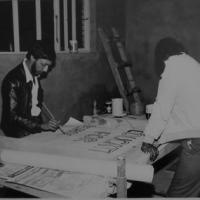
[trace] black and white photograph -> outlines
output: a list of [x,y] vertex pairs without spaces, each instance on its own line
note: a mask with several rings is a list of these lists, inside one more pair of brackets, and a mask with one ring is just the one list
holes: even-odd
[[76,200],[101,199],[110,200],[114,199],[179,198],[193,198],[200,197],[200,39],[199,35],[200,25],[200,0],[0,0],[0,188],[0,199],[8,199],[12,198],[23,199],[39,198],[44,199],[72,199]]

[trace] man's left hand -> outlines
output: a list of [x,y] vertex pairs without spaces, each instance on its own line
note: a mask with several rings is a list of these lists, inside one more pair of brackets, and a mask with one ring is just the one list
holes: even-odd
[[147,153],[151,154],[150,155],[150,161],[153,161],[151,162],[155,161],[159,154],[158,148],[152,144],[144,142],[143,141],[141,148],[142,152]]

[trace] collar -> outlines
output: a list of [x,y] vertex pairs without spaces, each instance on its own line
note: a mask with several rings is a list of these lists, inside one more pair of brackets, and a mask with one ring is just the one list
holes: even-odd
[[25,69],[26,83],[28,83],[30,81],[34,82],[33,81],[33,77],[29,70],[27,65],[26,62],[26,60],[28,59],[24,58],[23,63],[24,71]]

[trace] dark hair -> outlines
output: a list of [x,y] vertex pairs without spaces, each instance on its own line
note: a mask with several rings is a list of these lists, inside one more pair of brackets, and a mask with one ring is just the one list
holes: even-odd
[[175,55],[179,55],[183,53],[183,52],[187,53],[187,52],[184,46],[179,42],[175,39],[170,37],[168,37],[161,39],[157,44],[155,50],[155,67],[156,73],[160,78],[160,76],[164,70],[165,66],[165,64],[164,62],[171,56]]
[[52,62],[52,66],[56,65],[55,64],[56,56],[54,49],[54,47],[47,42],[45,41],[40,40],[36,40],[33,45],[29,48],[27,53],[26,56],[27,59],[30,59],[31,55],[36,59],[40,59],[41,58],[50,60]]

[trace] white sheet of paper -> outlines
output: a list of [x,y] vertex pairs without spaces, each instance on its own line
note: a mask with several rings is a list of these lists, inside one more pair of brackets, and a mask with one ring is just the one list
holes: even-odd
[[[115,161],[97,160],[93,159],[81,158],[70,157],[66,156],[50,155],[47,154],[17,151],[3,149],[1,153],[1,158],[3,162],[15,163],[22,164],[39,167],[63,170],[67,171],[82,172],[82,173],[100,175],[110,177],[117,177],[117,162]],[[140,164],[126,163],[125,170],[126,168],[126,175],[127,179],[139,181],[152,182],[154,169],[151,165]]]
[[[13,164],[7,164],[7,170],[15,171],[16,176],[9,177],[8,181],[13,183],[17,183],[21,185],[24,185],[38,189],[51,192],[65,196],[69,198],[73,198],[78,196],[83,198],[105,198],[107,195],[108,182],[108,178],[102,176],[87,174],[76,172],[65,171],[61,170],[37,167],[26,166],[27,170],[21,169],[12,168]],[[1,167],[0,170],[1,172]]]
[[68,121],[64,124],[64,126],[68,125],[72,126],[71,125],[75,126],[76,125],[82,125],[83,123],[78,120],[74,119],[76,118],[70,117]]
[[2,160],[9,162],[18,162],[30,165],[55,169],[60,167],[61,170],[80,171],[86,173],[91,173],[109,176],[116,176],[116,158],[120,155],[127,153],[129,150],[133,150],[133,154],[132,159],[127,160],[126,166],[127,170],[127,177],[131,179],[136,180],[151,182],[153,174],[153,167],[144,163],[146,162],[136,162],[140,156],[144,157],[139,150],[140,148],[142,136],[141,131],[133,130],[138,128],[142,130],[146,121],[131,119],[132,125],[126,120],[116,118],[118,126],[113,128],[109,126],[91,127],[82,131],[81,127],[85,124],[75,122],[79,121],[72,118],[70,124],[80,124],[74,126],[79,128],[73,132],[72,130],[72,135],[65,135],[55,132],[42,133],[28,136],[20,139],[4,137],[1,135],[0,140],[4,147],[1,153]]

